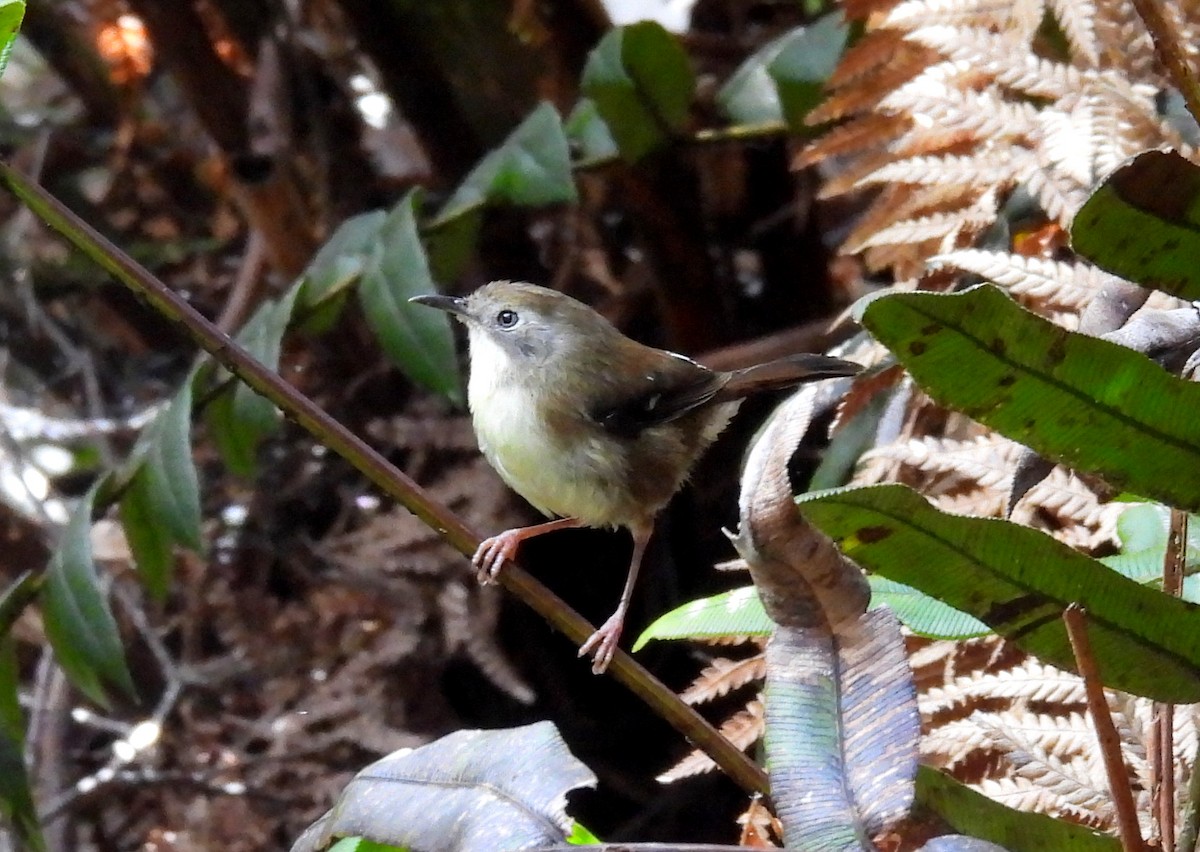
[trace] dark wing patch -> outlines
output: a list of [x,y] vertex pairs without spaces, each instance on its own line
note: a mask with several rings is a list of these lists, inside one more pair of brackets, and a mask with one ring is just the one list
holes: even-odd
[[713,399],[728,379],[728,375],[711,371],[681,356],[676,362],[668,362],[660,369],[645,375],[635,389],[625,388],[620,396],[600,402],[589,413],[590,417],[607,432],[616,436],[633,438],[647,428],[670,422]]

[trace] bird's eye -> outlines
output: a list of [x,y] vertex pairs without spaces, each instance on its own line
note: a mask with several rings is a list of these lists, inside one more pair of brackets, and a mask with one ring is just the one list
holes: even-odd
[[517,323],[518,317],[517,312],[506,309],[500,311],[496,317],[497,325],[502,328],[511,328]]

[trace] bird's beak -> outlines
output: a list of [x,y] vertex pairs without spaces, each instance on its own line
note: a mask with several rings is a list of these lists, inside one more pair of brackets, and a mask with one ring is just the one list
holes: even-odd
[[467,300],[462,297],[454,297],[442,295],[420,295],[409,299],[410,302],[435,308],[464,318],[469,316],[467,309]]

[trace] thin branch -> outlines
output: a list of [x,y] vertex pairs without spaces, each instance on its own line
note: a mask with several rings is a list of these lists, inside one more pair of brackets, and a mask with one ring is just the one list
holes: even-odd
[[[184,327],[197,344],[255,391],[269,400],[324,445],[339,454],[466,556],[473,553],[479,544],[479,536],[451,511],[430,497],[424,490],[363,441],[215,327],[185,301],[43,189],[12,168],[7,162],[0,161],[0,182],[73,245],[168,318]],[[766,774],[695,711],[622,650],[618,651],[608,671],[695,745],[708,753],[737,784],[751,792],[767,792]],[[560,598],[519,567],[510,563],[500,575],[500,583],[578,645],[593,633],[595,629]]]
[[1076,661],[1077,668],[1084,681],[1087,701],[1099,742],[1111,793],[1117,813],[1119,832],[1124,852],[1144,852],[1145,846],[1140,830],[1127,772],[1120,749],[1120,739],[1110,714],[1096,662],[1091,649],[1087,631],[1086,610],[1078,604],[1071,604],[1063,611],[1063,619]]
[[1186,800],[1187,802],[1176,848],[1178,852],[1197,852],[1200,833],[1200,772],[1196,768],[1196,760],[1197,755],[1193,755],[1193,761]]
[[[1175,852],[1175,797],[1174,708],[1172,704],[1155,702],[1154,706],[1151,763],[1152,788],[1155,816],[1164,852]],[[1184,574],[1188,531],[1188,514],[1180,509],[1172,508],[1163,569],[1163,592],[1177,597],[1181,593]]]
[[1146,26],[1154,44],[1157,55],[1175,86],[1181,93],[1193,119],[1200,123],[1200,85],[1188,65],[1185,53],[1177,37],[1177,33],[1163,14],[1156,0],[1132,0],[1133,5]]

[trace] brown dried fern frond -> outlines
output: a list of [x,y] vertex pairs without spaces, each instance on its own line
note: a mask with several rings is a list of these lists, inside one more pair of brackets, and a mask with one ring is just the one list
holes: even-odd
[[714,700],[746,685],[764,678],[766,673],[766,663],[765,654],[760,653],[741,660],[734,660],[726,658],[715,658],[680,696],[682,700],[690,704],[703,703]]
[[[760,699],[753,699],[745,707],[723,722],[718,730],[738,748],[746,749],[761,738],[764,728],[764,707]],[[658,776],[657,780],[661,783],[668,783],[695,775],[711,771],[716,768],[716,764],[708,754],[697,749],[691,752],[672,767]]]
[[[1090,190],[1125,159],[1148,147],[1169,146],[1190,154],[1182,139],[1158,115],[1154,97],[1167,83],[1154,64],[1145,61],[1149,44],[1129,2],[1080,0],[997,2],[990,0],[907,0],[867,19],[868,31],[830,80],[831,95],[812,115],[813,122],[848,119],[855,130],[820,141],[798,156],[798,164],[826,163],[838,156],[825,196],[872,186],[884,187],[884,193],[912,184],[962,188],[965,196],[919,213],[910,224],[905,217],[868,213],[842,249],[851,253],[907,237],[914,250],[935,249],[924,235],[932,227],[954,230],[935,217],[970,208],[970,199],[989,190],[1003,194],[1013,186],[1023,187],[1040,203],[1048,220],[1066,226]],[[1200,24],[1196,11],[1169,5],[1183,44],[1193,44]],[[1055,55],[1038,33],[1047,13],[1065,36],[1066,55]],[[878,262],[895,256],[903,267],[897,276],[911,275],[906,255],[893,248],[876,256]],[[903,118],[911,128],[899,139],[894,132],[901,124],[883,120]],[[873,138],[868,131],[873,125],[889,130]],[[952,137],[955,151],[937,151]]]

